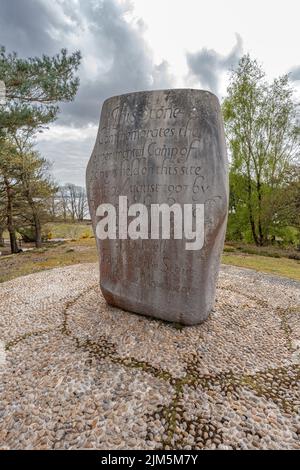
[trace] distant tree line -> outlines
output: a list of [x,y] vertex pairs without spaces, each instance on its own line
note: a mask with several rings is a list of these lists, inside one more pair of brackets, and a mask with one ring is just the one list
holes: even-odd
[[[48,162],[32,149],[21,152],[17,151],[15,147],[7,144],[1,146],[0,169],[0,246],[4,246],[4,232],[8,231],[12,253],[17,253],[19,249],[17,238],[18,233],[25,242],[34,242],[39,249],[42,245],[44,235],[42,229],[43,225],[50,221],[77,222],[82,222],[89,214],[85,188],[69,183],[63,186],[59,186],[53,181],[49,170],[50,166]],[[3,158],[5,151],[7,158]]]
[[42,241],[42,223],[47,219],[47,200],[57,190],[48,173],[48,165],[47,161],[39,156],[39,154],[32,149],[28,149],[20,151],[13,145],[7,141],[1,145],[0,154],[0,212],[1,216],[0,225],[0,237],[3,245],[3,233],[6,228],[9,234],[11,249],[12,253],[18,252],[17,233],[23,234],[25,238],[29,238],[29,233],[32,232],[31,238],[35,241],[37,247],[41,247]]
[[51,212],[52,220],[60,220],[66,222],[82,222],[89,217],[89,212],[86,192],[85,188],[71,183],[68,183],[64,185],[59,187],[56,193],[52,195],[51,202]]

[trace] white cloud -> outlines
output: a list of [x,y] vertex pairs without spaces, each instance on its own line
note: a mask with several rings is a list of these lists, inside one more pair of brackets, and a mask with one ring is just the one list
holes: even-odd
[[194,53],[187,53],[187,62],[189,69],[188,81],[191,78],[191,82],[206,89],[218,94],[219,90],[219,83],[221,80],[223,74],[236,67],[243,52],[242,38],[236,33],[236,43],[232,49],[227,55],[223,55],[212,49],[202,48],[201,50]]
[[55,125],[37,136],[37,147],[42,155],[48,155],[49,161],[53,164],[52,171],[54,177],[59,183],[70,182],[80,185],[85,185],[85,170],[95,142],[98,126],[96,125],[89,125],[78,128],[59,125]]

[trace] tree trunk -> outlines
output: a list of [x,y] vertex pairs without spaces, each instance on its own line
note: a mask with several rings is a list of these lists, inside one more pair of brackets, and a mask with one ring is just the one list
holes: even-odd
[[16,233],[14,229],[9,227],[8,226],[10,240],[11,252],[13,254],[15,254],[19,252],[19,250],[17,242]]
[[249,166],[247,167],[248,173],[248,202],[249,218],[252,234],[256,246],[259,246],[259,242],[258,237],[256,231],[255,223],[253,215],[252,206],[252,192],[251,179]]
[[18,247],[16,233],[13,222],[13,206],[12,202],[13,198],[12,188],[10,186],[9,181],[5,178],[4,180],[6,189],[7,199],[7,207],[6,211],[7,223],[7,228],[9,233],[10,241],[11,253],[13,254],[18,253]]
[[35,245],[37,248],[41,248],[42,246],[42,235],[41,224],[38,216],[36,215],[38,214],[34,214],[34,218],[35,234]]
[[40,218],[38,212],[38,210],[35,205],[34,201],[30,195],[31,194],[27,194],[27,199],[32,211],[33,220],[35,231],[35,244],[36,248],[41,248],[42,246],[42,232]]
[[3,234],[3,230],[1,228],[0,231],[0,247],[4,247],[5,246]]
[[257,236],[256,231],[255,224],[252,212],[252,208],[253,207],[249,206],[249,217],[251,229],[253,238],[256,245],[256,246],[260,246],[260,243]]
[[259,180],[257,183],[258,202],[258,223],[259,241],[259,245],[262,246],[263,246],[264,242],[264,236],[262,226],[261,217],[262,207],[262,203],[261,184]]

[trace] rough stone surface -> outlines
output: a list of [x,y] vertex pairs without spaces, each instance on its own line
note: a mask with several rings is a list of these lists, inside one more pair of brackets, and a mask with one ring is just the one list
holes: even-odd
[[228,196],[227,160],[221,114],[218,100],[214,94],[200,90],[181,89],[147,92],[141,92],[113,97],[104,102],[97,139],[87,170],[87,185],[90,208],[94,229],[100,219],[96,214],[97,207],[103,203],[118,205],[120,195],[128,197],[128,205],[141,202],[148,207],[154,204],[204,204],[205,226],[204,246],[201,250],[187,251],[185,245],[187,240],[115,240],[107,239],[98,241],[101,277],[101,290],[106,300],[111,304],[134,312],[188,325],[196,324],[206,319],[214,304],[216,280],[226,227]]
[[300,283],[232,267],[222,267],[217,288],[216,306],[206,322],[197,326],[183,327],[126,312],[108,305],[100,293],[96,264],[81,264],[26,276],[0,285],[0,449],[77,449],[86,448],[111,449],[299,449],[300,422],[299,418],[300,326]]

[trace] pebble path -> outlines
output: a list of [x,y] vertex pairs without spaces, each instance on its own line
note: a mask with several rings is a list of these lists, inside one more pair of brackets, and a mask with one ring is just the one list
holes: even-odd
[[108,306],[101,295],[98,285],[98,272],[96,264],[82,264],[50,270],[16,279],[0,284],[0,449],[7,449],[197,449],[300,449],[300,386],[300,282],[223,265],[219,279],[216,305],[207,322],[197,326],[185,327],[146,318]]

